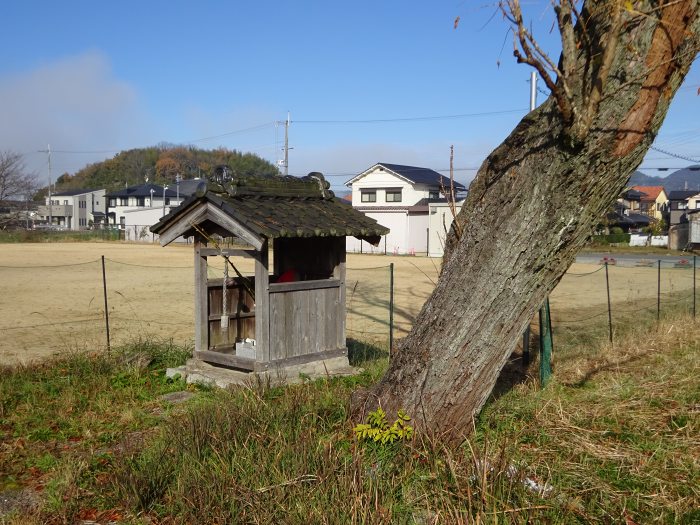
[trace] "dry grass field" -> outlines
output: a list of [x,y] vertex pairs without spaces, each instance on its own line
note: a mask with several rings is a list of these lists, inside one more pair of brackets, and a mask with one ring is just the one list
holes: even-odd
[[[138,338],[154,337],[184,342],[193,337],[193,251],[191,246],[173,246],[165,248],[156,245],[94,242],[84,243],[4,244],[0,249],[0,364],[23,362],[72,349],[91,349],[104,347],[106,342],[101,257],[105,257],[112,345]],[[395,324],[397,337],[404,335],[432,290],[439,270],[440,260],[421,257],[406,257],[349,254],[347,284],[348,312],[347,328],[349,337],[386,343],[388,334],[389,264],[393,262],[395,267]],[[551,301],[554,320],[606,310],[605,274],[598,265],[574,264],[552,295]],[[624,268],[610,267],[611,299],[617,305],[655,306],[658,278],[655,268]],[[692,271],[668,268],[663,271],[661,289],[664,299],[678,297],[692,288]],[[244,273],[253,273],[252,261],[240,259],[239,269]],[[212,276],[221,276],[222,262],[210,260]]]

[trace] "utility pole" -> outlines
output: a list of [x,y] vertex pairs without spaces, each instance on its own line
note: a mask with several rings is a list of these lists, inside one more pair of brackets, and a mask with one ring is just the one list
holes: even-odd
[[290,112],[288,112],[287,118],[285,122],[279,121],[275,121],[275,144],[276,144],[275,148],[277,148],[277,127],[281,124],[285,124],[285,133],[284,146],[282,149],[284,152],[284,158],[276,160],[278,168],[281,166],[284,166],[284,175],[288,176],[289,158],[288,154],[290,149],[294,149],[289,147],[289,126],[291,122],[290,117]]
[[49,143],[46,150],[39,150],[40,153],[47,153],[48,157],[48,191],[49,213],[49,228],[53,227],[52,226],[52,203],[51,196],[52,198],[51,187],[52,183],[51,172],[51,149]]
[[288,110],[288,115],[285,124],[285,142],[284,151],[285,153],[284,158],[285,176],[289,175],[288,174],[288,166],[289,168],[288,155],[289,150],[288,141],[288,136],[290,120],[290,113]]
[[51,229],[52,227],[52,212],[51,189],[52,180],[51,175],[51,151],[50,144],[47,144],[48,164],[48,186],[49,208],[49,223]]
[[531,71],[530,84],[530,111],[534,110],[536,106],[537,92],[537,74],[535,71]]

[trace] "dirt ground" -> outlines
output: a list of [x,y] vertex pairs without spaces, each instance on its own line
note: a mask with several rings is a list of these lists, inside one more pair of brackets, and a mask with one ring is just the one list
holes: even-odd
[[[191,246],[171,246],[164,248],[157,245],[95,242],[89,243],[4,244],[0,246],[0,364],[13,364],[69,350],[98,348],[106,346],[106,335],[101,257],[104,255],[111,340],[113,345],[140,337],[155,337],[185,342],[193,338],[193,251]],[[440,260],[420,257],[348,254],[347,279],[348,337],[385,343],[388,338],[389,264],[394,263],[395,303],[394,324],[397,338],[404,335],[432,290],[438,275]],[[605,309],[607,301],[605,275],[601,266],[592,264],[574,264],[551,296],[552,314],[569,315],[581,309]],[[655,304],[657,289],[656,268],[622,268],[610,267],[611,299],[615,304]],[[661,284],[662,297],[676,297],[692,288],[692,270],[663,268]],[[223,265],[217,260],[211,262],[210,277],[221,277]],[[253,273],[252,260],[240,259],[237,264],[243,273]]]

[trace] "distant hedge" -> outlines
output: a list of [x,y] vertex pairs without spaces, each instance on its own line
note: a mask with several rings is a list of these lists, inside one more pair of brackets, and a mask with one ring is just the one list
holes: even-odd
[[591,244],[597,244],[604,245],[615,244],[620,243],[629,244],[630,240],[630,234],[620,233],[614,233],[616,234],[602,235],[593,235],[591,238]]
[[0,243],[30,243],[34,242],[38,243],[49,242],[86,242],[98,240],[111,241],[120,240],[120,231],[116,229],[107,229],[105,230],[69,231],[24,230],[0,230]]

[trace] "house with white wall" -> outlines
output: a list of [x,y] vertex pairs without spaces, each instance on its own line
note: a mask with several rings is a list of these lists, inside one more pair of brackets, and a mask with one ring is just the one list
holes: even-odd
[[38,207],[37,213],[41,221],[47,224],[51,223],[51,227],[68,230],[86,230],[93,227],[98,227],[103,224],[105,220],[106,206],[105,189],[92,190],[88,189],[76,189],[58,192],[46,197],[45,204]]
[[[379,246],[375,247],[355,239],[348,238],[346,249],[350,252],[412,254],[429,252],[430,237],[429,224],[429,204],[442,201],[446,202],[441,192],[450,189],[450,179],[433,170],[428,168],[387,163],[377,163],[345,183],[352,189],[352,206],[375,220],[380,224],[390,229],[390,233],[381,239]],[[462,184],[454,182],[455,192],[462,193],[467,190]]]
[[[183,194],[179,194],[177,190],[151,183],[133,186],[107,194],[107,213],[109,224],[124,231],[127,223],[127,213],[134,210],[139,211],[152,210],[149,215],[158,216],[158,214],[162,217],[170,206],[177,206],[187,197]],[[151,223],[147,223],[148,227],[160,220],[159,216]]]
[[[123,229],[124,235],[124,240],[136,242],[147,242],[152,243],[158,241],[158,236],[150,231],[150,227],[158,222],[172,210],[177,206],[169,205],[164,208],[160,207],[151,207],[133,208],[127,209],[122,212],[124,219]],[[176,241],[187,241],[181,238]]]
[[464,199],[456,200],[452,207],[446,198],[436,202],[430,202],[428,206],[429,207],[428,226],[429,232],[427,253],[429,257],[442,257],[444,253],[445,242],[455,217],[460,211],[464,203]]

